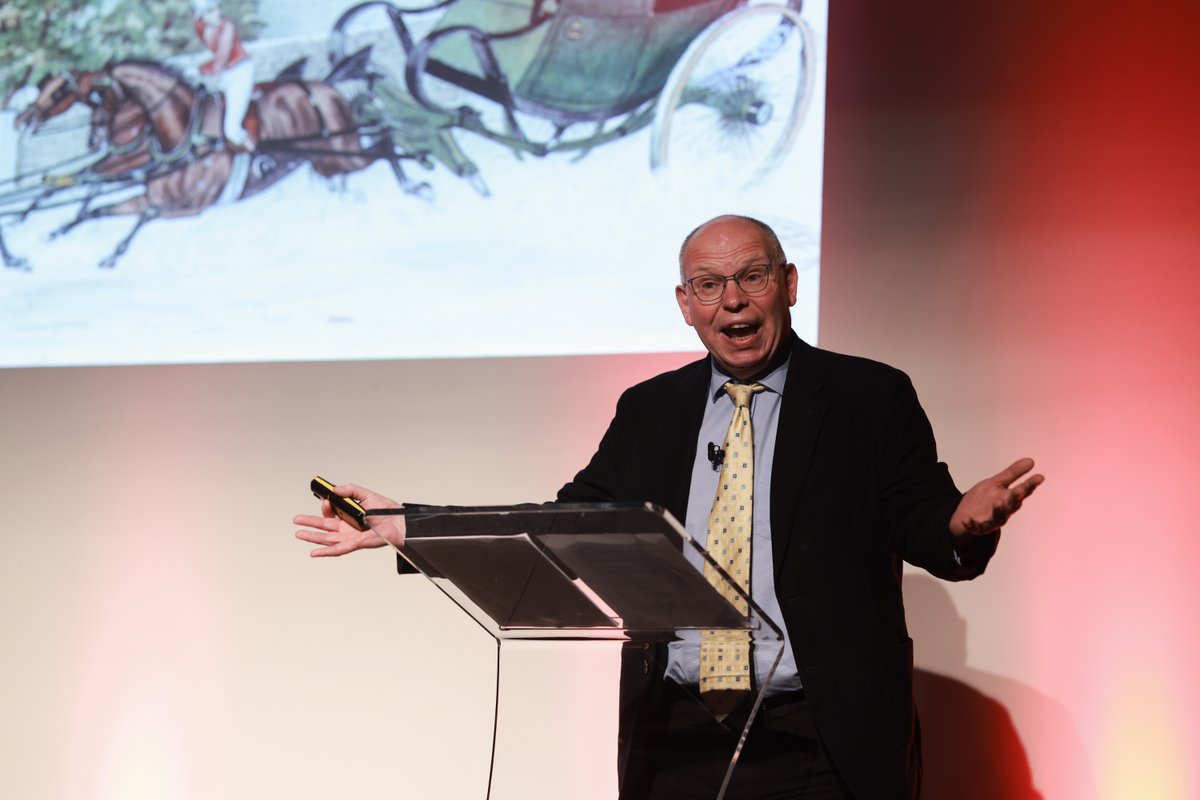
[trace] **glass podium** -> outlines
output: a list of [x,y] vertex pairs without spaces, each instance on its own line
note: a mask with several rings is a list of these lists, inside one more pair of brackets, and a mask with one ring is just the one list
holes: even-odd
[[[668,512],[650,504],[558,504],[545,506],[391,509],[368,511],[370,527],[496,641],[496,696],[487,800],[638,800],[676,779],[671,776],[684,767],[694,797],[722,800],[783,649],[782,631],[711,559]],[[755,692],[723,721],[716,720],[703,703],[684,663],[696,664],[701,630],[746,630],[755,656]],[[406,541],[396,546],[385,517],[405,516]],[[704,563],[711,563],[726,585],[714,587],[702,573]],[[745,598],[751,613],[742,615],[723,595]],[[706,730],[703,748],[696,749],[691,727]]]

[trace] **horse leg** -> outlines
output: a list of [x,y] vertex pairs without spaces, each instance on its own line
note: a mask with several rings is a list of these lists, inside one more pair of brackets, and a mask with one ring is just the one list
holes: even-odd
[[331,193],[340,196],[345,196],[347,189],[347,180],[344,174],[329,176],[325,178],[326,186]]
[[387,162],[392,171],[395,178],[403,191],[428,202],[432,202],[435,198],[435,192],[432,186],[427,182],[418,182],[409,177],[403,169],[401,156],[397,153],[391,129],[384,129],[378,139],[368,144],[365,152],[372,160],[381,159]]
[[110,255],[100,261],[98,266],[111,269],[115,266],[118,259],[125,253],[138,230],[147,222],[158,217],[158,210],[151,206],[147,206],[139,213],[133,229],[121,241]]
[[136,214],[137,219],[133,228],[121,241],[112,253],[101,260],[98,265],[103,268],[112,268],[128,248],[134,236],[145,223],[159,216],[159,210],[148,201],[144,194],[120,202],[92,209],[78,216],[57,233],[62,233],[85,221],[112,216]]
[[24,222],[32,212],[40,209],[42,201],[51,197],[61,187],[52,187],[46,189],[32,201],[28,207],[17,217],[17,222]]
[[49,234],[49,239],[52,241],[59,238],[69,232],[81,223],[89,219],[93,218],[94,215],[91,209],[91,204],[97,195],[94,190],[84,199],[78,212],[73,219],[56,229]]
[[93,218],[92,214],[81,211],[75,218],[50,232],[48,238],[52,241],[61,237],[69,232],[85,220]]
[[429,182],[417,182],[407,176],[402,167],[400,158],[394,153],[389,144],[388,148],[391,152],[383,156],[391,168],[396,179],[404,192],[427,202],[433,202],[435,198],[435,191]]
[[2,257],[5,267],[15,269],[26,271],[30,271],[31,267],[27,259],[15,255],[10,252],[4,240],[3,230],[0,226],[0,257]]

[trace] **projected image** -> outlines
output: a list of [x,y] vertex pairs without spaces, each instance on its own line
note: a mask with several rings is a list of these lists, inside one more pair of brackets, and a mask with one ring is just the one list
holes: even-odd
[[160,3],[97,2],[66,11],[18,1],[0,13],[0,258],[0,365],[31,365],[556,354],[697,349],[674,307],[675,250],[690,227],[718,212],[750,213],[774,225],[802,276],[796,327],[815,339],[823,100],[824,5],[726,0],[452,0],[422,5],[254,0],[166,0]]

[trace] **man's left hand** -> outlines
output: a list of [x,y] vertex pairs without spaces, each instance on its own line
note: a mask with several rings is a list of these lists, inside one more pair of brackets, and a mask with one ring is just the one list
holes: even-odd
[[1033,468],[1034,462],[1028,457],[1017,461],[999,473],[978,483],[965,493],[950,520],[950,529],[953,536],[960,538],[985,535],[999,530],[1012,515],[1020,508],[1023,502],[1044,480],[1044,475],[1034,474],[1019,483],[1015,483]]

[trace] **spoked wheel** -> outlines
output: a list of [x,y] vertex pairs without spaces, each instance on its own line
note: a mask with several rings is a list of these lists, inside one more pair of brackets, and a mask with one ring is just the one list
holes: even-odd
[[814,38],[808,25],[794,9],[780,5],[759,5],[740,8],[716,20],[693,41],[670,74],[656,106],[651,135],[651,167],[657,169],[672,161],[672,169],[698,170],[714,178],[746,187],[763,177],[787,155],[802,124],[811,101],[815,74]]

